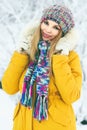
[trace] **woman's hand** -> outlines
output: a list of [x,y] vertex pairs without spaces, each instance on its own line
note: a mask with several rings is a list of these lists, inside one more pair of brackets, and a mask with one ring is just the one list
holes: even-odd
[[31,44],[32,36],[29,36],[27,40],[27,38],[22,38],[18,45],[17,46],[16,50],[19,52],[23,54],[28,54],[29,56],[30,52],[30,48]]

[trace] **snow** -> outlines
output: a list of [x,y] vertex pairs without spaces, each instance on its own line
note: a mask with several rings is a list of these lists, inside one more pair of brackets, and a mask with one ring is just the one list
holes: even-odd
[[[10,0],[0,0],[0,81],[6,68],[15,49],[18,43],[19,37],[20,37],[20,33],[26,25],[27,24],[40,18],[42,14],[42,10],[49,5],[55,4],[57,3],[61,4],[61,3],[66,5],[72,10],[74,17],[76,25],[76,27],[79,33],[79,37],[78,46],[76,49],[80,57],[81,65],[82,65],[83,79],[83,83],[82,87],[81,98],[76,102],[73,105],[77,119],[77,130],[85,130],[87,129],[87,125],[81,125],[80,123],[83,119],[87,119],[87,74],[87,49],[87,13],[86,15],[87,9],[87,0],[42,0],[24,0],[26,1],[20,0],[14,0],[16,1]],[[15,105],[15,101],[17,101],[19,96],[17,95],[10,96],[6,94],[3,90],[0,90],[0,130],[7,130],[5,129],[11,130],[12,128],[12,123],[13,113]]]

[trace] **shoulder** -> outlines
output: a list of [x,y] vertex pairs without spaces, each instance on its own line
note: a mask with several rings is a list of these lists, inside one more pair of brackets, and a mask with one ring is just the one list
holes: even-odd
[[15,65],[13,64],[21,65],[19,66],[25,65],[29,63],[29,56],[27,54],[19,53],[18,51],[14,51],[11,58],[10,63],[11,64]]
[[69,61],[78,60],[80,61],[80,58],[78,53],[74,50],[70,51],[70,52],[68,56],[69,57]]
[[17,52],[19,51],[14,51],[12,57],[13,58],[24,58],[25,59],[30,57],[25,53],[24,54],[22,53]]

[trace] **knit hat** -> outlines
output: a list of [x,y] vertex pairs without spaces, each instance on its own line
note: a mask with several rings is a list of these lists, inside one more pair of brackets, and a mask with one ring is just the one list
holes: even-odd
[[58,23],[60,26],[62,30],[64,36],[73,26],[74,28],[74,23],[73,16],[71,10],[64,6],[58,5],[54,5],[52,6],[51,6],[43,11],[43,15],[41,19],[41,22],[43,22],[43,21],[48,19],[51,20],[52,20]]

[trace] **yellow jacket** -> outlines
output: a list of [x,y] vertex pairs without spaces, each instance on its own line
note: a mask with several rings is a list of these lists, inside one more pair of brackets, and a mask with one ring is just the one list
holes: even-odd
[[[72,106],[72,103],[79,99],[81,90],[82,82],[82,72],[80,62],[78,55],[75,51],[71,51],[68,56],[62,55],[53,55],[52,59],[52,63],[53,77],[52,75],[50,80],[49,87],[49,101],[48,116],[48,120],[45,120],[41,122],[39,122],[35,119],[32,116],[32,109],[29,110],[29,109],[23,106],[18,103],[18,104],[15,109],[14,114],[13,120],[14,120],[13,130],[49,130],[47,129],[54,130],[76,130],[75,121],[75,117]],[[7,68],[2,78],[2,86],[5,91],[9,94],[14,94],[20,90],[20,93],[22,90],[22,85],[25,73],[29,63],[29,59],[28,55],[17,53],[19,52],[15,51]]]

